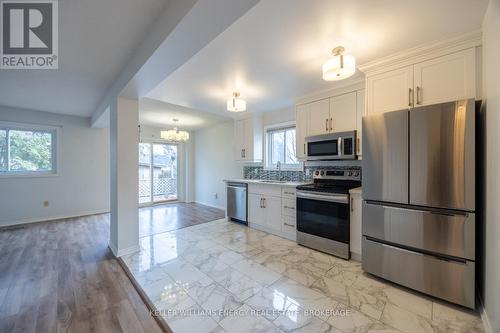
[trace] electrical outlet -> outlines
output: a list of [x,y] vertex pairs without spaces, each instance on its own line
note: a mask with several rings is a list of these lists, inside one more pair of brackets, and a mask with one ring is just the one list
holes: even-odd
[[218,193],[214,193],[214,198],[217,199],[218,199]]
[[49,201],[44,201],[43,203],[43,207],[48,207],[49,205]]

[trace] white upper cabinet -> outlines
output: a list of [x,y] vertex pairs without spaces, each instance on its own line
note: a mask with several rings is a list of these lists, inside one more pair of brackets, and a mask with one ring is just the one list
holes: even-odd
[[308,110],[306,105],[299,105],[296,109],[296,155],[298,159],[303,159],[307,158],[306,151],[305,137],[307,137]]
[[366,82],[367,113],[368,115],[393,111],[399,110],[412,107],[413,99],[413,66],[409,66],[399,69],[367,77]]
[[476,77],[475,71],[476,61],[474,47],[466,50],[416,64],[414,66],[415,106],[428,105],[463,99],[476,97]]
[[336,96],[330,98],[330,131],[333,132],[351,131],[356,129],[356,121],[357,101],[356,92],[352,92]]
[[330,118],[329,99],[327,98],[321,100],[310,103],[304,104],[308,114],[307,123],[307,136],[311,136],[325,134],[330,132]]
[[356,92],[356,123],[357,137],[356,148],[358,157],[359,159],[362,155],[362,118],[365,114],[365,91],[364,89]]
[[417,63],[401,68],[371,75],[367,73],[366,84],[366,110],[368,115],[387,112],[426,105],[430,105],[463,99],[476,97],[476,51],[474,47]]
[[[322,98],[315,101],[302,104],[296,106],[296,143],[297,157],[302,160],[307,159],[307,146],[305,142],[305,138],[311,136],[327,134],[337,132],[352,131],[357,130],[358,138],[361,138],[361,119],[365,112],[365,95],[364,91],[358,83],[351,90],[345,89],[336,93],[332,91],[330,97],[324,98],[325,93],[322,94]],[[356,154],[361,154],[361,150],[357,148]],[[359,139],[357,144],[361,144],[361,139]]]
[[248,162],[260,162],[263,158],[263,135],[262,118],[258,117],[249,118],[240,120],[235,120],[234,128],[235,130],[235,157],[237,161]]

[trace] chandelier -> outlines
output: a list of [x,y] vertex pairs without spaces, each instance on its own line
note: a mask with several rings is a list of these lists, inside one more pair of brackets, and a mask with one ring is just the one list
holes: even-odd
[[163,139],[168,141],[179,142],[184,142],[188,140],[189,138],[189,132],[185,131],[179,131],[177,125],[178,119],[174,118],[173,120],[175,125],[173,129],[164,131],[161,131],[160,136]]

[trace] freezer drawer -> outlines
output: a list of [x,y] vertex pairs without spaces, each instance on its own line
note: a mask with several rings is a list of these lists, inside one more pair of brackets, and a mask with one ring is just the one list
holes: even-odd
[[410,111],[410,199],[409,204],[475,211],[475,104],[473,99],[454,102],[416,108]]
[[362,267],[367,272],[407,287],[445,300],[471,308],[475,308],[475,297],[474,292],[475,284],[474,277],[475,263],[470,261],[460,262],[443,260],[436,257],[426,255],[416,252],[406,250],[373,241],[363,237],[362,256]]
[[363,175],[363,198],[368,200],[383,201],[408,204],[408,110],[366,116],[363,119],[363,157],[362,161]]
[[382,205],[377,203],[363,202],[362,214],[363,218],[363,235],[388,242],[399,244],[409,247],[450,256],[475,260],[475,213],[465,213],[461,215],[452,215],[448,212],[419,210]]

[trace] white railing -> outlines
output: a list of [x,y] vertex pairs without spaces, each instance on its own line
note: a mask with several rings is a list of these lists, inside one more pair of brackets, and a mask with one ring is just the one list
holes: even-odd
[[[162,196],[168,197],[177,195],[177,180],[174,178],[153,178],[153,197]],[[139,198],[149,198],[151,194],[151,184],[150,180],[146,179],[139,179]]]

